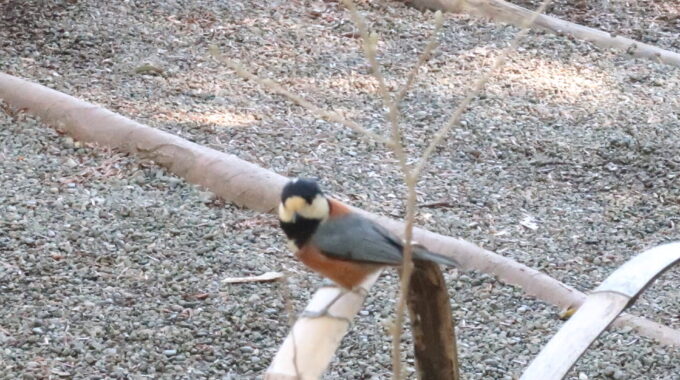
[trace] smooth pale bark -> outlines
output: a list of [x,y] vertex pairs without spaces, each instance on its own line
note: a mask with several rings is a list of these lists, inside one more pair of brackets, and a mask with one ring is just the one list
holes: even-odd
[[628,303],[629,299],[622,295],[614,293],[598,293],[590,295],[579,309],[559,331],[549,343],[542,350],[539,357],[531,363],[527,370],[523,374],[520,380],[555,380],[562,379],[566,373],[601,333],[610,325],[612,321]]
[[[173,135],[138,123],[95,105],[31,82],[5,74],[0,73],[0,97],[9,105],[41,117],[44,122],[80,140],[112,147],[151,159],[190,182],[204,186],[226,200],[258,211],[273,212],[278,203],[280,191],[287,178],[228,154],[195,144]],[[502,282],[518,286],[530,295],[561,308],[574,307],[579,305],[586,299],[584,294],[536,270],[460,239],[437,234],[416,227],[413,238],[428,247],[432,251],[453,257],[467,270],[473,269],[496,276]],[[623,314],[613,323],[617,326],[628,326],[642,335],[668,345],[680,345],[680,332],[641,317]],[[404,229],[403,223],[355,209],[401,235]],[[324,340],[340,340],[346,329],[337,331],[337,337],[323,336]]]
[[[680,67],[680,54],[614,34],[570,22],[551,16],[542,14],[537,16],[531,27],[536,28],[560,35],[569,35],[575,38],[592,43],[601,48],[621,50],[632,57],[649,59],[666,64]],[[496,22],[504,22],[520,27],[535,13],[531,10],[526,9],[502,0],[404,0],[404,2],[419,8],[452,12],[465,12],[477,16],[489,18]]]
[[[265,375],[265,379],[270,380],[294,378],[305,380],[319,379],[332,359],[336,350],[347,331],[353,318],[360,309],[366,294],[362,292],[348,292],[332,304],[327,313],[331,316],[318,318],[309,318],[301,317],[296,322],[276,354]],[[341,290],[333,287],[320,288],[313,296],[305,310],[311,312],[322,310],[327,305],[334,300]],[[381,273],[375,273],[362,284],[362,288],[368,291],[378,278]]]
[[553,380],[562,379],[593,342],[625,308],[631,305],[642,291],[661,274],[680,261],[680,241],[652,248],[636,256],[618,269],[590,294],[582,306],[544,347],[523,374],[520,380]]
[[240,206],[263,212],[272,212],[277,205],[280,190],[288,179],[285,177],[233,156],[191,142],[169,133],[146,126],[103,108],[37,84],[2,73],[0,73],[0,98],[13,107],[40,117],[43,121],[61,132],[66,133],[78,140],[116,148],[122,151],[136,154],[145,159],[150,159],[190,182],[204,186],[223,198]]

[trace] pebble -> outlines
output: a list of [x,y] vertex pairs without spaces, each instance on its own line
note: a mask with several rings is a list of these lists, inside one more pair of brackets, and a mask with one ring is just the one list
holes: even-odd
[[203,191],[199,192],[199,197],[200,201],[204,203],[208,203],[212,202],[215,198],[215,194],[209,191]]
[[62,139],[63,144],[67,147],[73,147],[74,145],[74,139],[71,137],[67,136]]
[[79,164],[74,159],[69,157],[64,163],[66,167],[71,168],[77,167]]

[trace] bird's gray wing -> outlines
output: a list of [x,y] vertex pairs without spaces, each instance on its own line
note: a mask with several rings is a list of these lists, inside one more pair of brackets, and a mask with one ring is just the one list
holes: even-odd
[[400,241],[385,229],[370,220],[355,214],[350,214],[343,217],[328,220],[320,224],[312,238],[312,243],[318,246],[320,250],[329,256],[340,259],[376,263],[390,265],[401,265],[403,247]]
[[[391,265],[398,265],[402,264],[403,244],[397,237],[378,224],[357,214],[350,214],[342,218],[328,220],[320,224],[312,238],[312,243],[327,255],[338,259],[367,262]],[[461,267],[458,261],[451,257],[431,252],[421,245],[413,244],[413,259],[426,260],[449,266]]]

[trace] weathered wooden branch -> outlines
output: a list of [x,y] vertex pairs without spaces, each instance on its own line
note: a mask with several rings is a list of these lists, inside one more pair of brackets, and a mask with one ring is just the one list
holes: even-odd
[[[207,148],[162,131],[141,124],[102,108],[40,85],[8,75],[0,73],[0,98],[13,108],[23,109],[32,114],[41,117],[45,123],[82,141],[97,143],[151,159],[190,182],[204,186],[226,200],[259,211],[273,212],[279,200],[279,193],[287,178],[242,160],[235,156]],[[437,234],[418,228],[414,232],[414,238],[434,252],[453,257],[467,269],[473,269],[496,276],[500,281],[521,287],[527,294],[562,308],[579,305],[586,299],[584,294],[536,270],[462,240]],[[623,314],[613,323],[617,326],[627,326],[643,335],[668,345],[680,345],[680,332],[640,317]],[[403,223],[355,209],[382,224],[396,234],[404,233]],[[318,336],[318,342],[339,341],[347,329],[338,329]]]
[[[594,44],[599,47],[621,50],[631,57],[644,58],[670,65],[680,67],[680,54],[621,36],[577,24],[544,14],[539,14],[531,26],[559,35],[568,35]],[[532,16],[535,12],[502,0],[403,0],[407,3],[420,8],[453,12],[466,12],[476,16],[486,17],[496,22],[506,22],[521,28],[524,21]]]
[[[419,378],[427,379],[458,380],[459,374],[454,325],[450,311],[451,309],[445,282],[439,266],[435,263],[415,261],[408,301],[414,339],[414,346]],[[332,305],[328,312],[333,317],[311,318],[301,317],[295,324],[274,358],[265,375],[266,380],[318,379],[331,361],[334,353],[349,326],[348,322],[356,315],[364,299],[364,295],[357,293],[347,293]],[[338,288],[330,287],[317,290],[304,312],[314,312],[320,310],[337,296],[340,291]],[[378,277],[378,272],[361,286],[368,291]]]
[[422,380],[456,380],[460,378],[459,371],[455,330],[447,288],[443,275],[438,264],[430,262],[414,260],[414,267],[407,299],[414,343],[414,351],[418,378]]
[[[316,318],[303,318],[298,319],[276,354],[265,375],[266,380],[278,380],[293,379],[306,380],[319,379],[333,357],[336,350],[349,327],[349,323],[358,312],[366,295],[356,292],[348,292],[332,304],[327,313],[331,316]],[[334,300],[341,290],[334,287],[326,287],[318,290],[313,296],[305,311],[312,312],[321,310],[327,305]],[[362,284],[362,288],[369,290],[379,276],[377,272]]]
[[680,241],[656,247],[643,252],[627,262],[612,274],[589,295],[584,303],[578,310],[548,343],[525,371],[520,380],[551,380],[562,379],[592,343],[611,323],[623,310],[635,302],[639,294],[659,276],[672,266],[680,261]]

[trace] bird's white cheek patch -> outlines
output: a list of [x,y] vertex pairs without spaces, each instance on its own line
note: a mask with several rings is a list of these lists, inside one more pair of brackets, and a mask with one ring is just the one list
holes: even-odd
[[321,195],[317,195],[313,200],[312,204],[299,210],[298,213],[302,216],[308,219],[314,219],[323,220],[327,218],[330,210],[329,206],[328,201],[325,197]]
[[282,222],[286,222],[289,223],[293,221],[294,217],[294,212],[291,211],[286,208],[284,204],[280,204],[278,210],[279,218]]
[[296,252],[300,249],[299,248],[295,243],[293,240],[288,240],[287,243],[288,247],[291,251],[295,253]]

